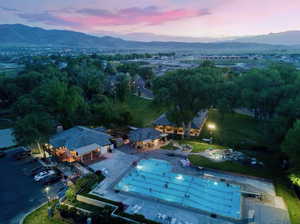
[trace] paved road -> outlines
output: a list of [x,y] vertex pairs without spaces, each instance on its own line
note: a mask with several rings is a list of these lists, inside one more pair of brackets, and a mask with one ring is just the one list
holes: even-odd
[[[17,224],[20,218],[25,214],[42,203],[46,201],[46,195],[43,186],[39,184],[34,182],[32,177],[28,175],[31,169],[41,165],[37,162],[31,163],[25,160],[20,161],[16,161],[12,158],[12,154],[17,151],[14,150],[14,152],[9,152],[7,156],[3,158],[0,158],[0,175],[1,179],[0,188],[0,224]],[[50,187],[53,189],[56,187]]]

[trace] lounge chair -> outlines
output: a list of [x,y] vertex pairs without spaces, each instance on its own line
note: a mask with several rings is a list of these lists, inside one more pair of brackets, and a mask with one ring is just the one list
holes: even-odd
[[134,213],[136,213],[140,211],[142,207],[140,206],[139,206],[135,209]]
[[133,212],[137,209],[138,205],[134,205],[131,209],[132,212],[133,210]]

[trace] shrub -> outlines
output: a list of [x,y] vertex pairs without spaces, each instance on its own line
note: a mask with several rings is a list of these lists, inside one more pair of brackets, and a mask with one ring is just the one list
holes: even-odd
[[289,175],[289,178],[293,184],[299,187],[300,185],[300,173],[293,173]]

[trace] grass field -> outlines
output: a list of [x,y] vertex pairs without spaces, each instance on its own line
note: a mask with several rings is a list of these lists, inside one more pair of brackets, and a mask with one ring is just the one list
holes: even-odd
[[133,95],[128,98],[127,102],[125,102],[129,109],[133,117],[133,125],[137,126],[142,127],[150,126],[152,121],[153,121],[163,113],[167,111],[163,108],[153,104],[153,101],[149,100],[136,96]]
[[190,154],[189,159],[193,165],[205,167],[213,169],[217,169],[219,170],[232,172],[239,173],[247,175],[260,177],[265,178],[270,178],[270,173],[267,169],[263,168],[259,168],[249,167],[241,164],[237,162],[230,161],[220,162],[215,162],[209,159],[202,156],[196,155],[191,155]]
[[[234,114],[228,113],[223,116],[216,110],[210,110],[208,116],[207,123],[214,123],[216,126],[216,130],[213,131],[213,138],[214,142],[222,145],[226,145],[232,147],[236,146],[248,148],[254,145],[258,145],[260,146],[265,144],[264,137],[264,131],[265,123],[257,120],[249,116],[235,113]],[[210,135],[209,131],[206,125],[205,125],[201,134],[200,138],[208,138]]]
[[181,144],[188,144],[192,146],[193,148],[192,152],[194,152],[195,153],[204,151],[208,149],[225,149],[226,147],[219,145],[213,144],[209,144],[204,142],[193,140],[179,140],[178,142]]

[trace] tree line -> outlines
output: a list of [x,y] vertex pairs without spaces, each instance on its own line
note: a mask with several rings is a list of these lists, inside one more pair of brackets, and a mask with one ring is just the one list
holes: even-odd
[[[83,56],[74,58],[66,57],[48,57],[47,60],[43,60],[39,57],[32,58],[28,60],[24,70],[15,77],[0,75],[0,104],[2,113],[7,113],[16,122],[14,130],[18,143],[22,145],[28,145],[38,142],[42,143],[47,141],[50,135],[54,133],[54,128],[58,125],[63,125],[64,128],[69,128],[75,125],[104,126],[108,127],[119,126],[124,126],[130,124],[133,118],[126,103],[128,97],[136,91],[135,81],[138,77],[144,79],[146,82],[153,78],[152,70],[146,70],[138,64],[134,63],[122,64],[114,61],[102,60],[102,56]],[[64,62],[65,66],[60,68],[61,62]]]

